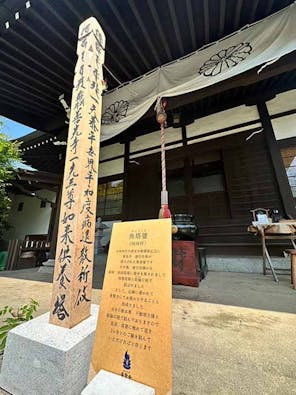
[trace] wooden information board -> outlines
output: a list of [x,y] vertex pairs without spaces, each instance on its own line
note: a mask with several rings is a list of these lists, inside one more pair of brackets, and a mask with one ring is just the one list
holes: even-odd
[[98,322],[92,358],[93,367],[97,373],[102,369],[118,374],[155,388],[157,395],[166,395],[171,393],[172,385],[172,349],[171,318],[172,286],[172,252],[171,219],[166,219],[128,222],[114,224],[112,234],[106,269]]
[[90,18],[81,24],[79,30],[77,50],[78,60],[76,64],[71,106],[71,112],[68,137],[60,215],[58,233],[50,317],[50,323],[70,328],[87,318],[90,314],[92,284],[95,223],[98,173],[100,130],[101,118],[103,66],[104,59],[105,37],[101,28],[95,18]]

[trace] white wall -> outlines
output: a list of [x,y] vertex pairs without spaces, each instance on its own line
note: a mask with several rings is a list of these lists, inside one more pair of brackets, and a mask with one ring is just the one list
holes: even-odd
[[[51,207],[49,203],[47,203],[45,208],[40,208],[41,201],[36,198],[23,195],[11,195],[12,201],[12,207],[8,221],[14,227],[8,231],[6,237],[8,239],[23,239],[25,235],[32,234],[47,234],[51,212]],[[38,191],[38,195],[54,202],[56,194],[53,191],[42,190]],[[22,201],[24,204],[22,211],[18,211],[18,206]]]
[[[267,107],[270,115],[273,115],[292,110],[296,109],[296,89],[276,95],[276,97],[267,103]],[[276,139],[279,140],[294,137],[296,137],[296,114],[291,114],[280,118],[276,118],[272,120],[272,124],[274,131]]]
[[118,144],[113,144],[108,146],[102,147],[100,149],[100,161],[118,156],[123,155],[124,153],[124,144],[116,143]]
[[[247,106],[243,105],[200,118],[186,127],[187,135],[188,138],[196,137],[187,143],[192,144],[202,141],[208,140],[236,133],[256,127],[261,127],[258,111],[256,106]],[[139,136],[130,143],[130,158],[133,159],[155,153],[160,152],[160,131],[156,131],[145,135]],[[124,172],[124,158],[119,158],[110,161],[101,163],[99,171],[99,177],[104,177],[112,175],[119,174]],[[171,127],[166,129],[166,143],[174,143],[166,147],[167,150],[182,147],[182,133],[181,128],[173,128]],[[100,160],[108,159],[116,156],[123,155],[124,151],[124,146],[118,143],[101,148],[100,155]],[[200,135],[244,123],[250,121],[259,121],[249,126],[245,126],[236,128],[229,131],[205,137],[199,137]],[[135,153],[141,150],[145,150],[145,152]],[[151,149],[149,150],[150,147],[158,147]]]
[[124,172],[124,158],[117,158],[119,159],[112,160],[105,162],[99,164],[99,169],[98,174],[99,172],[99,178],[105,177],[113,175],[120,174]]
[[[257,108],[256,106],[247,106],[244,105],[236,107],[227,110],[212,114],[208,116],[203,117],[196,120],[191,124],[186,127],[187,137],[191,138],[196,136],[196,139],[189,140],[188,144],[194,144],[198,142],[209,140],[240,132],[247,130],[251,128],[260,127],[261,125]],[[226,128],[235,126],[244,123],[251,121],[255,121],[257,120],[259,121],[251,125],[236,128],[229,131],[224,132],[215,134],[205,137],[197,137],[203,134]]]
[[[296,137],[296,114],[292,114],[284,117],[278,118],[272,120],[272,124],[274,131],[276,139],[279,140],[294,137]],[[296,101],[295,103],[295,108],[296,106]]]
[[[200,118],[186,127],[187,137],[197,137],[187,143],[192,144],[202,141],[208,140],[240,132],[256,127],[261,127],[258,111],[256,106],[247,106],[243,105],[231,109]],[[160,131],[156,131],[145,135],[139,136],[130,143],[130,158],[133,159],[155,153],[160,152]],[[120,158],[101,163],[100,162],[99,177],[104,177],[112,175],[119,174],[124,172],[124,158]],[[182,146],[182,133],[181,128],[173,128],[171,127],[166,129],[166,143],[174,143],[166,147],[167,150],[177,148]],[[100,155],[100,160],[110,159],[119,155],[123,155],[124,151],[124,145],[119,143],[101,148]],[[259,121],[249,126],[240,127],[230,131],[205,137],[199,137],[200,135],[255,120]],[[145,150],[145,152],[135,153],[141,150]],[[155,148],[149,150],[150,146]]]
[[[160,135],[160,131],[156,131],[151,133],[137,137],[134,141],[131,142],[130,146],[131,158],[135,158],[137,157],[144,156],[155,153],[160,151]],[[166,143],[170,143],[182,140],[182,133],[181,128],[173,128],[171,127],[166,129],[165,136]],[[181,143],[177,143],[166,147],[167,150],[177,148],[183,145]],[[155,148],[141,153],[135,154],[136,151],[147,149],[151,147],[156,147],[158,146],[159,148]]]
[[[157,130],[157,131],[137,137],[136,139],[131,142],[130,147],[130,151],[133,152],[151,147],[160,145],[160,130]],[[178,140],[182,140],[182,135],[181,128],[174,128],[170,127],[166,129],[166,142],[173,142]]]
[[296,105],[296,89],[288,91],[278,94],[277,94],[275,98],[267,102],[267,106],[269,114],[272,115],[291,110],[295,109]]
[[[190,138],[197,137],[187,142],[190,144],[225,136],[241,132],[253,128],[261,127],[257,106],[250,106],[242,105],[230,109],[212,114],[198,119],[186,127],[187,137]],[[275,98],[267,102],[267,107],[270,115],[274,115],[283,112],[295,109],[296,105],[296,89],[277,94]],[[135,155],[135,151],[146,149],[160,144],[160,134],[158,130],[152,133],[137,137],[130,145],[131,158],[135,158],[141,156],[159,152],[158,148]],[[272,122],[277,140],[296,136],[296,114],[292,114],[284,117],[273,119]],[[116,144],[102,148],[105,152],[101,155],[101,159],[123,154],[124,148],[122,144]],[[119,167],[119,162],[114,161],[108,165],[104,163],[103,174],[106,175],[116,174],[123,170],[123,159]],[[166,142],[172,142],[182,140],[181,128],[168,128],[166,131]],[[251,121],[259,121],[254,124],[235,128],[229,131],[215,134],[205,137],[199,137],[200,135],[222,129],[236,126]],[[167,149],[173,149],[182,146],[180,142],[167,147]]]
[[[241,105],[233,108],[206,116],[198,119],[186,127],[187,137],[192,139],[187,144],[192,144],[225,136],[244,131],[253,128],[261,128],[261,123],[256,105],[252,106]],[[155,148],[148,150],[151,147],[160,146],[160,131],[155,132],[144,135],[138,137],[130,143],[130,157],[131,159],[159,152],[161,148]],[[274,115],[283,112],[295,109],[296,105],[296,89],[279,94],[272,100],[266,103],[270,115]],[[292,114],[284,117],[273,119],[272,123],[275,133],[276,139],[278,140],[296,136],[296,114]],[[101,163],[99,171],[99,177],[104,177],[119,174],[124,172],[124,157]],[[125,154],[124,153],[124,145],[119,143],[101,148],[100,155],[100,161]],[[166,143],[177,143],[167,146],[167,150],[181,147],[182,133],[180,128],[173,128],[166,129]],[[232,130],[204,137],[200,137],[201,135],[229,127],[234,127]],[[235,128],[235,126],[251,121],[257,121],[250,125]],[[140,150],[146,150],[145,152],[135,153]]]
[[[120,174],[124,172],[124,157],[119,158],[105,162],[99,164],[99,178],[105,177],[113,175]],[[116,143],[118,144],[114,144],[100,148],[100,156],[99,160],[102,161],[123,155],[124,155],[124,144]]]

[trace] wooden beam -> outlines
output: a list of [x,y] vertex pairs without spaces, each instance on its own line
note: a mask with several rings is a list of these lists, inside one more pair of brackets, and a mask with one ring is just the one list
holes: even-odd
[[226,0],[220,0],[219,18],[219,37],[221,37],[223,36],[225,21],[226,2]]
[[37,65],[37,70],[41,70],[43,69],[47,71],[47,72],[55,77],[55,79],[62,81],[64,86],[67,86],[70,82],[65,79],[64,79],[60,73],[58,73],[54,67],[54,70],[45,64],[41,61],[39,57],[34,57],[29,55],[29,54],[24,48],[23,46],[21,50],[17,45],[13,44],[7,39],[7,35],[5,36],[0,36],[0,41],[5,47],[5,45],[12,49],[13,52],[19,55],[28,59],[30,65]]
[[[118,53],[116,54],[115,59],[119,64],[121,68],[122,65],[126,65],[126,69],[129,70],[132,66],[137,74],[141,74],[141,70],[138,66],[135,61],[136,60],[134,56],[133,52],[128,50],[125,42],[122,43],[120,39],[115,33],[116,30],[106,22],[105,18],[103,18],[102,13],[99,11],[97,6],[93,0],[86,0],[86,2],[91,9],[93,13],[97,16],[103,28],[106,33],[115,44],[117,47],[125,57],[126,60],[123,60],[121,56],[118,56]],[[71,9],[74,7],[71,3]],[[109,53],[111,52],[109,47]],[[125,64],[128,62],[130,64]],[[127,73],[129,71],[124,71]],[[117,59],[121,59],[120,61]]]
[[[119,10],[118,5],[116,6],[112,0],[108,0],[108,4],[116,18],[118,22],[137,52],[137,54],[141,59],[147,69],[151,69],[151,66],[144,55],[143,51],[138,45],[136,41],[136,37],[132,35],[132,34],[129,29]],[[148,0],[148,5],[150,8],[150,1]],[[159,35],[161,39],[162,38],[160,33]],[[152,12],[152,17],[153,15],[153,10]],[[156,25],[158,29],[158,25],[156,24]],[[167,42],[164,39],[165,43]],[[158,16],[156,12],[157,18]]]
[[128,3],[131,10],[146,41],[150,49],[151,53],[152,53],[157,64],[157,65],[161,65],[161,61],[156,50],[151,38],[151,35],[149,35],[146,25],[143,19],[141,14],[138,9],[134,0],[128,0]]
[[[20,34],[18,31],[11,27],[8,32],[14,35],[20,40],[24,43],[24,47],[28,46],[41,55],[41,57],[39,56],[35,56],[40,59],[42,63],[44,63],[44,59],[48,59],[46,61],[47,64],[52,64],[54,69],[60,74],[60,70],[62,70],[64,74],[69,76],[70,79],[71,77],[71,71],[64,66],[64,65],[54,58],[48,54],[48,51],[43,45],[41,50],[38,46],[37,46],[33,40],[32,41],[26,38],[25,35]],[[9,37],[8,40],[13,42],[13,38],[11,41],[11,37]],[[22,44],[21,45],[23,48]]]
[[263,100],[257,104],[258,110],[263,128],[265,138],[271,161],[273,165],[274,170],[280,193],[284,209],[285,209],[285,214],[292,218],[296,218],[296,212],[295,205],[291,190],[286,173],[280,151],[279,146],[276,140],[273,128],[268,111],[266,104]]
[[17,178],[23,181],[30,181],[36,183],[41,183],[45,184],[58,185],[62,183],[62,179],[61,175],[42,172],[31,172],[27,170],[19,170],[17,173]]
[[210,31],[209,14],[209,1],[207,0],[203,0],[203,6],[204,24],[204,40],[205,44],[208,44],[210,41]]
[[184,49],[180,31],[180,29],[177,16],[175,5],[173,0],[169,0],[171,1],[168,1],[168,7],[171,20],[173,25],[174,31],[175,37],[176,35],[177,43],[179,48],[180,54],[184,54]]
[[240,24],[240,22],[242,11],[242,6],[243,0],[238,0],[236,1],[235,14],[234,23],[234,27],[233,31],[235,31],[239,28]]
[[[158,31],[158,36],[162,43],[162,45],[166,52],[167,58],[168,58],[170,62],[173,58],[171,50],[168,44],[168,40],[166,38],[166,32],[162,25],[162,24],[159,13],[156,9],[154,0],[147,0],[147,4],[151,12],[156,27]],[[149,68],[151,69],[151,64]],[[190,0],[186,0],[187,2]],[[191,24],[190,22],[190,26],[191,28]],[[196,47],[195,45],[194,48]]]

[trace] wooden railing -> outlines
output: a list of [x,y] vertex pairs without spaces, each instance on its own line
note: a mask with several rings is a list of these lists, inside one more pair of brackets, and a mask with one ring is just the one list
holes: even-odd
[[50,242],[45,240],[33,240],[27,235],[25,240],[10,240],[8,247],[8,255],[7,259],[6,270],[13,270],[32,267],[38,266],[44,259],[46,254],[50,249]]

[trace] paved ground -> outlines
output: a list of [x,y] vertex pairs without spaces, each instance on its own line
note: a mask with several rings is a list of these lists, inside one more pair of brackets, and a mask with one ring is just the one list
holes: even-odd
[[[32,269],[25,269],[21,270],[9,271],[0,272],[0,277],[11,277],[21,279],[27,279],[35,281],[46,282],[52,283],[53,276],[52,273],[44,272],[39,272],[39,268],[34,268]],[[94,273],[93,282],[93,287],[97,289],[101,289],[103,284],[103,280],[105,271],[107,255],[105,254],[100,254],[95,257]]]
[[[280,280],[278,284],[274,282],[271,275],[264,276],[260,274],[246,273],[216,272],[211,272],[199,289],[179,286],[173,288],[173,298],[183,299],[213,303],[246,307],[283,312],[296,313],[296,293],[291,290],[289,283],[290,279],[289,275],[279,275]],[[0,272],[0,278],[5,277],[52,283],[53,274],[49,273],[42,273],[38,272],[38,268],[5,272]],[[102,288],[106,262],[106,255],[102,254],[96,257],[94,269],[94,277],[93,286],[96,290]]]
[[[296,321],[296,304],[296,291],[291,290],[288,276],[282,276],[278,285],[271,278],[260,275],[211,272],[198,289],[175,286],[173,292],[173,372],[174,384],[173,395],[224,394],[296,394],[296,348],[294,344]],[[48,310],[51,292],[51,283],[32,281],[7,277],[0,277],[0,305],[7,304],[19,305],[32,297],[40,302],[39,314]],[[97,289],[93,291],[93,303],[99,303],[101,291]]]

